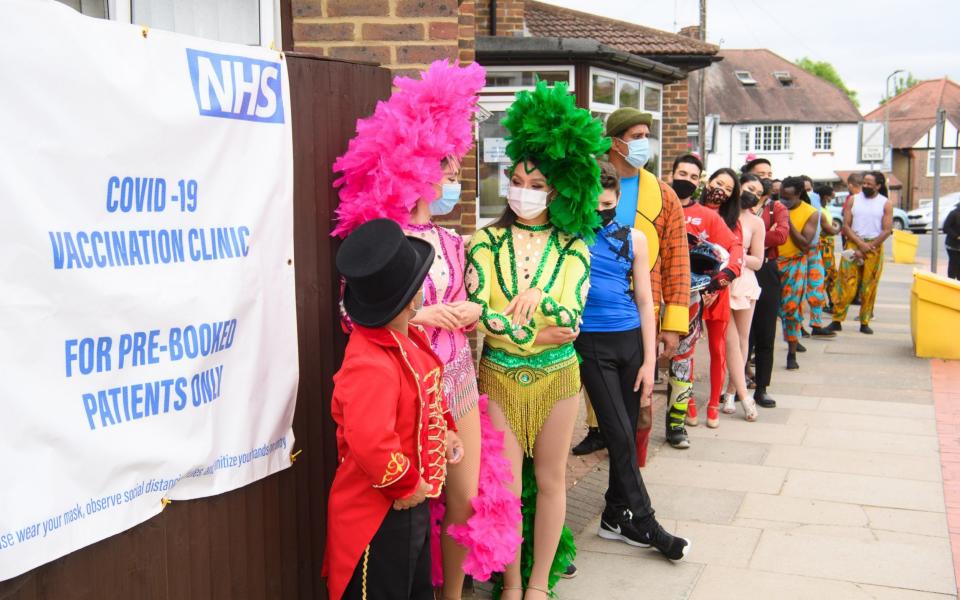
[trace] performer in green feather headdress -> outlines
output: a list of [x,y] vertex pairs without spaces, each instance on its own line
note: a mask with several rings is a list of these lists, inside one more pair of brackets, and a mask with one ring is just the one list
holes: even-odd
[[509,172],[508,208],[496,223],[476,233],[469,248],[466,286],[471,300],[483,307],[479,325],[485,336],[479,371],[479,388],[490,397],[490,416],[496,427],[513,433],[506,436],[505,454],[511,462],[515,493],[522,494],[524,522],[521,554],[503,575],[502,597],[509,600],[546,598],[575,555],[572,536],[563,527],[565,512],[565,467],[577,411],[580,380],[578,361],[572,342],[577,336],[589,280],[589,252],[584,240],[592,240],[600,223],[596,203],[601,190],[596,156],[607,151],[610,141],[603,138],[603,125],[577,106],[565,83],[550,87],[540,81],[533,92],[519,92],[503,123],[510,133],[506,152],[513,162]]

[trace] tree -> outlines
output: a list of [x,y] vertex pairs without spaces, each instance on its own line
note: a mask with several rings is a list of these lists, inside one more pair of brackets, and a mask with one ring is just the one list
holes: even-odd
[[859,108],[859,101],[857,97],[857,92],[847,87],[833,65],[826,61],[815,61],[806,56],[795,61],[796,65],[806,71],[836,86],[843,91],[857,108]]
[[[897,79],[894,80],[895,88],[893,95],[894,97],[911,88],[917,85],[920,81],[915,78],[912,72],[908,72],[906,77]],[[886,104],[885,103],[892,98],[885,96],[880,100],[880,105]]]

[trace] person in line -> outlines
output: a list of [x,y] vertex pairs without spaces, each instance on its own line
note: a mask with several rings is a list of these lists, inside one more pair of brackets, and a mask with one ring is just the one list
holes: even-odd
[[689,549],[689,541],[667,533],[655,519],[651,500],[640,474],[635,439],[640,409],[651,405],[656,358],[656,328],[651,291],[646,241],[642,232],[619,223],[614,218],[620,193],[619,178],[614,167],[609,162],[600,162],[602,191],[599,200],[598,212],[601,218],[601,226],[590,249],[591,260],[590,283],[580,334],[574,345],[581,358],[581,376],[597,416],[601,432],[609,450],[609,481],[598,535],[605,539],[621,541],[633,546],[655,548],[671,560],[682,560]]
[[944,221],[943,229],[948,260],[948,278],[960,280],[960,203],[953,208]]
[[337,268],[346,281],[344,306],[354,326],[341,367],[335,376],[331,410],[336,427],[338,465],[328,502],[327,540],[324,567],[330,599],[432,600],[434,596],[430,573],[430,517],[426,499],[438,497],[444,484],[447,464],[455,464],[463,458],[463,446],[455,432],[456,426],[441,390],[442,365],[425,336],[409,323],[422,304],[422,284],[434,259],[434,248],[422,240],[405,237],[399,225],[389,219],[374,219],[356,228],[341,245],[336,257]]
[[[787,369],[794,370],[800,368],[796,358],[800,335],[801,321],[800,305],[806,294],[809,249],[812,244],[820,213],[808,203],[803,201],[804,187],[803,180],[799,177],[788,177],[782,181],[780,202],[790,211],[790,227],[788,240],[779,247],[779,255],[777,265],[781,280],[781,293],[780,316],[783,323],[784,335],[788,344]],[[812,303],[818,302],[819,298],[814,295],[807,295],[808,301]]]
[[[687,244],[683,212],[676,194],[673,189],[644,168],[650,157],[650,134],[653,123],[652,115],[633,108],[621,108],[611,114],[606,121],[606,135],[612,140],[609,161],[615,168],[621,180],[621,199],[617,208],[616,220],[622,224],[640,230],[646,236],[654,307],[659,329],[658,346],[663,345],[657,358],[670,359],[676,352],[681,336],[686,335],[689,321],[690,285],[689,251]],[[598,429],[591,429],[585,439],[575,448],[575,454],[584,454],[603,447],[603,442]],[[638,439],[640,454],[645,454],[650,432],[648,428],[639,432]],[[595,420],[590,417],[591,411],[588,403],[588,425],[595,426]]]
[[823,207],[821,211],[821,236],[819,242],[819,248],[825,271],[824,288],[826,295],[826,304],[823,311],[832,315],[834,309],[835,301],[835,287],[838,275],[836,259],[836,237],[842,229],[834,226],[832,215],[828,207],[832,204],[835,194],[832,188],[827,185],[820,185],[816,191],[820,195]]
[[503,598],[510,600],[546,598],[572,561],[575,550],[571,533],[564,529],[566,498],[566,461],[577,413],[581,383],[579,363],[574,347],[589,283],[590,259],[587,243],[592,243],[601,221],[595,207],[601,190],[596,156],[608,150],[609,144],[602,136],[602,124],[576,105],[565,83],[550,87],[541,80],[533,91],[520,91],[502,123],[510,134],[506,151],[511,161],[507,208],[497,221],[473,235],[468,253],[467,290],[470,300],[483,307],[478,327],[485,334],[479,367],[479,391],[489,395],[492,423],[508,431],[504,452],[511,465],[514,492],[521,495],[524,537],[519,554],[507,567],[503,577]]
[[763,265],[757,270],[757,279],[761,289],[761,294],[756,304],[750,331],[751,346],[755,357],[755,384],[754,399],[761,408],[774,408],[777,402],[766,392],[771,385],[774,362],[774,349],[781,294],[781,286],[777,263],[780,245],[786,241],[789,234],[789,212],[779,200],[780,191],[779,180],[770,180],[772,173],[769,162],[764,159],[757,159],[743,166],[742,173],[756,175],[764,181],[764,174],[771,183],[771,195],[762,199],[760,213],[765,228],[764,239],[765,255]]
[[893,218],[893,204],[889,199],[884,175],[876,170],[863,175],[862,190],[844,209],[844,220],[843,231],[846,238],[846,249],[852,251],[852,261],[845,258],[841,261],[839,278],[837,284],[837,302],[830,327],[832,331],[839,332],[858,290],[861,290],[860,320],[860,333],[873,334],[873,330],[870,326],[879,282],[883,268],[883,243],[892,234]]
[[[814,189],[814,182],[808,175],[801,175],[804,187],[803,201],[811,205],[817,211],[818,217],[816,231],[808,254],[807,277],[804,300],[801,304],[801,336],[825,339],[836,337],[836,333],[823,326],[823,308],[827,302],[828,297],[825,285],[826,274],[822,256],[819,247],[822,228],[821,224],[823,204],[820,195]],[[810,331],[803,329],[802,311],[804,302],[809,308],[809,319]]]
[[[862,193],[863,173],[859,172],[851,172],[848,176],[846,182],[847,182],[848,194],[844,202],[843,211],[847,210],[847,206],[851,206],[856,195]],[[857,306],[861,305],[862,286],[857,291],[852,304]],[[842,221],[841,224],[841,249],[845,249],[847,242],[846,236],[842,231]],[[839,293],[839,286],[835,285],[834,290],[834,294]],[[839,263],[838,265],[838,278],[839,276]]]
[[[501,458],[504,433],[493,428],[482,405],[471,350],[466,333],[475,327],[482,307],[467,300],[464,284],[465,255],[463,238],[454,231],[434,224],[431,219],[451,213],[460,198],[460,161],[473,144],[472,116],[477,110],[478,93],[485,81],[484,69],[476,64],[464,67],[438,60],[417,79],[401,77],[396,80],[398,90],[383,106],[362,122],[346,153],[333,166],[341,175],[336,235],[345,235],[374,215],[386,215],[398,223],[410,237],[417,237],[433,246],[435,258],[424,282],[424,305],[410,321],[424,330],[432,350],[443,360],[442,388],[465,448],[464,459],[449,468],[444,497],[431,501],[433,582],[444,600],[460,599],[466,571],[476,579],[487,580],[493,572],[502,570],[515,554],[520,542],[516,530],[520,521],[520,500],[507,489],[510,475]],[[350,330],[349,318],[344,319],[345,330]],[[480,484],[481,471],[485,474],[482,490]]]
[[[719,426],[719,401],[726,375],[725,352],[725,321],[721,317],[724,312],[729,320],[729,304],[725,290],[740,273],[742,258],[742,244],[720,214],[728,215],[730,196],[739,197],[739,182],[731,169],[721,169],[713,174],[702,194],[703,204],[694,200],[694,193],[698,188],[702,171],[702,162],[695,156],[688,154],[675,159],[672,171],[672,184],[681,200],[685,216],[687,232],[693,238],[717,244],[729,253],[728,264],[713,275],[710,285],[702,294],[703,301],[702,316],[707,325],[711,352],[711,393],[707,408],[707,427],[714,428]],[[698,322],[691,322],[688,333],[681,341],[682,352],[671,361],[668,394],[667,440],[674,448],[685,449],[691,447],[685,425],[698,425],[695,400],[692,393],[693,381],[693,354],[701,329]],[[691,298],[690,314],[701,315],[700,300]],[[706,319],[712,316],[713,324]]]
[[727,332],[727,349],[729,381],[722,411],[727,414],[735,413],[735,398],[739,398],[743,404],[746,420],[753,421],[757,419],[756,404],[752,397],[748,399],[747,387],[744,378],[746,357],[748,352],[750,330],[756,302],[763,293],[755,275],[764,261],[764,222],[754,212],[764,194],[764,187],[758,176],[747,174],[740,177],[741,192],[740,199],[741,213],[739,219],[741,240],[744,250],[744,262],[740,276],[730,285],[730,299],[731,319]]

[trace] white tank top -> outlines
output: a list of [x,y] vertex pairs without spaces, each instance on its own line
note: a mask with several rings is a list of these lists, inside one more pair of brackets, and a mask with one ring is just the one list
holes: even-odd
[[883,231],[882,225],[885,206],[888,199],[879,193],[872,199],[866,198],[862,193],[858,193],[853,199],[852,216],[852,229],[860,238],[870,239],[878,237]]

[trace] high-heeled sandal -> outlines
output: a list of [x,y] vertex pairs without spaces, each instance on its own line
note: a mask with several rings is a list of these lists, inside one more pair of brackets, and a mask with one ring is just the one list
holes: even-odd
[[715,429],[719,427],[719,411],[717,407],[709,406],[707,412],[707,416],[706,425],[708,428]]
[[757,405],[754,398],[750,397],[749,399],[740,398],[741,404],[744,410],[744,419],[749,422],[755,422],[758,417]]
[[736,393],[726,393],[724,397],[721,409],[721,412],[725,414],[732,414],[736,412],[735,401]]

